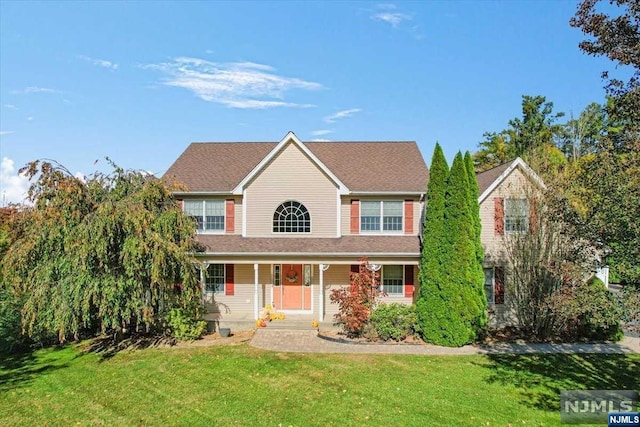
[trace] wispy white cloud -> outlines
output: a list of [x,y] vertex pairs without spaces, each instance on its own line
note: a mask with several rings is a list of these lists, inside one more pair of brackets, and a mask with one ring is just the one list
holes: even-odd
[[410,20],[414,17],[409,14],[398,12],[385,11],[383,12],[378,12],[371,15],[371,19],[379,21],[387,22],[395,28],[396,28],[404,21]]
[[4,104],[4,107],[8,109],[16,110],[18,109],[17,106],[16,106],[12,104]]
[[8,135],[16,132],[14,131],[0,131],[0,136],[7,135]]
[[327,123],[333,123],[337,120],[349,117],[357,113],[362,111],[361,109],[357,108],[352,108],[354,109],[349,109],[340,111],[332,115],[324,117],[325,118],[323,120]]
[[284,101],[284,93],[295,89],[308,90],[315,90],[323,88],[321,84],[300,79],[278,75],[273,67],[267,65],[250,62],[239,62],[217,63],[197,58],[185,57],[178,57],[169,62],[143,65],[142,68],[159,71],[166,76],[161,82],[165,85],[186,89],[205,101],[218,103],[231,108],[252,109],[262,109],[278,107],[311,107],[315,105]]
[[78,57],[96,66],[106,68],[112,71],[116,71],[118,68],[118,64],[107,60],[102,59],[98,59],[82,55],[79,55]]
[[29,121],[33,121],[35,119],[31,116],[30,116],[25,120]]
[[33,86],[29,86],[22,90],[15,90],[11,91],[11,93],[16,94],[25,94],[46,93],[61,93],[61,91],[55,89],[43,87]]
[[29,181],[27,177],[17,172],[14,165],[14,161],[7,157],[3,157],[0,166],[0,187],[3,191],[0,195],[0,201],[2,205],[9,203],[24,203],[26,199],[29,185]]
[[329,142],[332,140],[326,139],[312,139],[312,142]]
[[314,136],[320,136],[332,133],[334,131],[330,130],[314,130],[309,133]]
[[375,10],[370,12],[370,18],[375,21],[384,22],[390,24],[393,28],[410,33],[415,39],[420,40],[424,38],[424,35],[418,25],[411,25],[413,26],[406,25],[407,22],[413,20],[415,14],[403,12],[398,10],[395,4],[385,3],[387,4],[378,4]]

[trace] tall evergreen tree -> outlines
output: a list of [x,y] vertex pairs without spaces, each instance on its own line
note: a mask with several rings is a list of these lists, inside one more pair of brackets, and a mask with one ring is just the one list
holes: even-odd
[[449,172],[449,168],[441,147],[436,143],[431,163],[429,184],[427,189],[426,206],[423,227],[421,264],[419,274],[419,294],[416,305],[417,316],[419,325],[425,340],[434,343],[442,343],[442,329],[446,327],[448,319],[448,308],[445,301],[442,297],[440,287],[446,276],[443,262],[445,246],[444,241],[444,217],[446,188]]
[[479,190],[472,157],[469,151],[465,152],[464,160],[468,179],[469,189],[469,198],[468,202],[470,207],[470,212],[473,220],[474,230],[474,234],[473,238],[476,251],[476,261],[471,268],[474,270],[474,277],[473,284],[480,299],[480,303],[482,310],[481,316],[479,319],[479,327],[481,328],[485,326],[487,322],[486,305],[486,294],[484,288],[484,273],[483,269],[484,255],[484,251],[481,239],[481,228],[479,198]]
[[477,262],[476,249],[474,242],[474,223],[469,205],[470,193],[468,177],[462,153],[458,153],[454,158],[447,185],[444,222],[445,234],[444,239],[446,246],[444,253],[443,265],[447,268],[446,282],[442,284],[443,295],[447,300],[449,308],[449,323],[443,336],[444,344],[459,346],[470,342],[475,339],[482,315],[484,305],[481,301],[473,283],[476,277],[474,273]]

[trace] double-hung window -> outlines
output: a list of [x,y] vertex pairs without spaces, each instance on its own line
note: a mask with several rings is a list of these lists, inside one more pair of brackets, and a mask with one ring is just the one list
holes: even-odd
[[498,266],[494,267],[484,268],[485,281],[484,286],[488,304],[492,305],[497,304],[504,304],[505,294],[504,285],[505,275],[503,267]]
[[490,268],[484,268],[484,278],[485,276],[484,286],[488,304],[495,304],[494,279],[494,271],[493,267]]
[[515,198],[507,198],[505,202],[504,210],[505,214],[505,231],[509,233],[516,233],[527,232],[529,227],[529,203],[527,199]]
[[401,232],[403,229],[403,201],[361,201],[360,224],[360,229],[364,232]]
[[224,231],[225,227],[225,200],[184,200],[184,209],[185,213],[193,218],[197,224],[197,230],[200,232],[207,232]]
[[225,268],[224,264],[209,264],[206,270],[205,281],[205,292],[210,293],[223,293],[225,290]]
[[404,295],[403,288],[404,284],[403,271],[403,266],[399,265],[385,265],[382,269],[382,280],[383,288],[384,292],[390,295]]

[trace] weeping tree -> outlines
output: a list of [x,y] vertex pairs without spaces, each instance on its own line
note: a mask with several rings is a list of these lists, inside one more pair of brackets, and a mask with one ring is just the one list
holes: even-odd
[[33,181],[27,194],[33,206],[26,207],[13,216],[10,226],[10,245],[2,258],[3,286],[20,304],[22,333],[37,340],[52,335],[61,341],[102,333],[165,332],[168,312],[178,309],[193,322],[200,316],[200,291],[192,258],[194,226],[192,220],[183,215],[167,184],[151,175],[141,172],[124,170],[109,162],[114,169],[111,174],[95,173],[85,181],[74,176],[60,164],[52,161],[34,161],[21,170]]

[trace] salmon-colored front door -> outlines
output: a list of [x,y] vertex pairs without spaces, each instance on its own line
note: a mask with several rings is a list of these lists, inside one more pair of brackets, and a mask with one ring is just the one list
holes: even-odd
[[303,270],[302,265],[296,264],[284,264],[282,267],[282,309],[289,310],[299,310],[303,308]]

